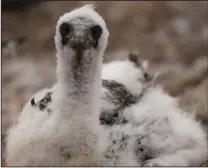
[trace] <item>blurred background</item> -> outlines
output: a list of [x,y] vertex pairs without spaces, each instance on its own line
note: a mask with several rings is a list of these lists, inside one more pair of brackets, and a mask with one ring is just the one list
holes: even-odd
[[44,1],[38,0],[34,1],[18,0],[2,0],[2,77],[2,133],[4,134],[10,125],[15,122],[23,106],[33,93],[42,88],[52,86],[55,81],[55,67],[56,69],[54,38],[55,26],[57,21],[61,15],[75,8],[89,3],[93,3],[97,5],[97,11],[102,15],[106,22],[110,32],[109,43],[104,60],[106,62],[116,59],[122,59],[126,57],[130,51],[135,49],[140,52],[139,58],[149,60],[151,71],[156,71],[161,74],[157,82],[163,86],[171,95],[179,97],[181,107],[185,109],[189,112],[196,112],[198,119],[202,121],[205,125],[208,124],[208,110],[207,106],[208,92],[208,63],[208,49],[207,45],[208,33],[208,13],[207,9],[208,5],[207,1],[157,1],[153,2],[149,1],[113,1],[109,2],[91,1]]

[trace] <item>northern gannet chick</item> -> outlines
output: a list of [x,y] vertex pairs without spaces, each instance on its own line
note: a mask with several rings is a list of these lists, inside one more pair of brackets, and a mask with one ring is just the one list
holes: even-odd
[[[9,130],[7,141],[6,158],[7,166],[91,166],[100,165],[100,158],[96,149],[97,133],[95,129],[99,126],[98,121],[93,121],[99,110],[100,97],[101,75],[101,67],[103,58],[103,54],[106,48],[109,34],[105,22],[99,14],[93,10],[93,5],[86,5],[61,16],[57,23],[56,29],[55,42],[57,53],[57,83],[54,94],[52,96],[53,102],[48,106],[52,113],[45,113],[34,108],[27,112],[23,111],[24,117],[15,125]],[[34,115],[24,115],[31,112]],[[28,108],[22,109],[27,110]]]

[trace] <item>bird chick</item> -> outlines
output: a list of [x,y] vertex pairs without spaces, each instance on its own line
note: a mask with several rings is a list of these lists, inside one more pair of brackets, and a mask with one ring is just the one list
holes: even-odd
[[99,109],[101,80],[101,71],[103,55],[107,45],[108,37],[108,31],[105,22],[102,18],[94,9],[93,5],[85,5],[61,16],[56,25],[55,44],[57,52],[57,83],[54,94],[52,96],[52,102],[48,107],[54,112],[50,113],[45,113],[41,112],[35,108],[24,108],[17,123],[9,130],[7,139],[6,158],[7,166],[91,166],[99,165],[99,155],[95,149],[97,137],[97,132],[93,129],[99,125],[98,121],[94,123],[94,119]]

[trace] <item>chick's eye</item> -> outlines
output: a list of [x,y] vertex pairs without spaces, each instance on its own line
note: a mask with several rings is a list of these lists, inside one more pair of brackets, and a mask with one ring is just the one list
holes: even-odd
[[64,24],[61,24],[60,28],[60,32],[62,36],[64,36],[68,34],[68,32],[69,34],[71,30],[71,26],[67,23],[62,23]]
[[100,37],[102,32],[102,28],[98,25],[94,26],[91,28],[93,38],[94,37],[97,41]]

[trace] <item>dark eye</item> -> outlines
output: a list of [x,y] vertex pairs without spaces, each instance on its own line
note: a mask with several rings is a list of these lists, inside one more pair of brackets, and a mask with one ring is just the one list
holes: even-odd
[[66,36],[71,30],[71,25],[70,25],[67,23],[62,23],[60,27],[60,32],[62,36]]
[[102,32],[102,28],[98,25],[94,26],[91,28],[93,39],[94,37],[96,41],[97,40],[100,38]]

